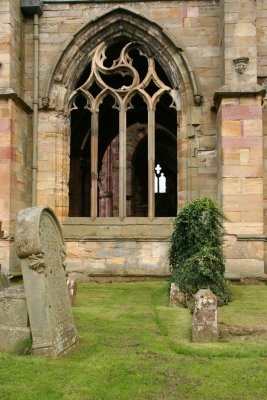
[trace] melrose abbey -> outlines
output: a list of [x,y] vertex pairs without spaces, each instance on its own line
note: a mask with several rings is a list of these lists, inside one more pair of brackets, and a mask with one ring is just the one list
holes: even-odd
[[21,209],[38,205],[49,206],[60,220],[66,242],[67,272],[78,281],[111,277],[132,279],[150,277],[165,277],[169,275],[168,251],[175,215],[183,205],[203,195],[216,198],[226,216],[224,246],[227,278],[267,277],[267,146],[267,0],[162,0],[158,1],[74,0],[0,0],[0,262],[2,271],[13,277],[21,274],[21,266],[15,250],[14,237],[16,216]]

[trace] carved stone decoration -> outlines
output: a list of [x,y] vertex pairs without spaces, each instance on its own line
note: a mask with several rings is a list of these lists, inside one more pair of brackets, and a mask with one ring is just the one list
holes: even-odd
[[67,264],[66,259],[66,248],[63,244],[63,246],[61,246],[60,256],[61,256],[62,265],[64,268],[65,269]]
[[265,77],[258,77],[258,84],[262,86],[267,89],[267,76],[263,76]]
[[38,254],[33,254],[29,256],[29,260],[31,260],[31,262],[29,264],[29,268],[30,268],[37,271],[37,272],[42,273],[45,269],[45,263],[43,259],[43,257],[44,253],[42,252]]
[[202,105],[204,100],[202,95],[196,94],[195,93],[194,98],[195,105],[200,106]]
[[70,300],[67,287],[64,266],[66,253],[64,240],[61,227],[57,219],[52,210],[44,206],[22,209],[17,216],[15,234],[15,244],[18,256],[21,260],[21,266],[23,277],[33,343],[32,350],[33,354],[44,355],[55,358],[69,351],[77,343],[76,332],[72,317]]
[[[127,109],[132,108],[131,101],[136,92],[142,97],[147,104],[149,110],[155,110],[156,105],[160,98],[164,93],[168,92],[173,100],[172,106],[176,108],[179,98],[178,91],[166,85],[159,77],[156,71],[155,62],[148,49],[139,43],[129,42],[122,49],[119,58],[113,61],[113,64],[109,67],[105,66],[107,46],[105,43],[101,43],[95,50],[92,60],[92,66],[90,74],[86,82],[84,83],[71,94],[69,101],[70,110],[78,109],[75,103],[78,94],[82,94],[87,101],[85,108],[89,109],[91,112],[99,110],[99,107],[105,97],[109,94],[113,96],[115,103],[113,107],[121,111],[127,111]],[[133,49],[138,50],[141,56],[146,56],[148,64],[145,76],[142,80],[139,74],[133,65],[133,60],[130,55]],[[122,84],[119,88],[110,86],[106,81],[106,77],[115,74],[130,77],[129,81],[126,85]],[[95,97],[91,94],[90,89],[94,84],[98,86],[99,92]],[[152,94],[148,89],[152,82],[154,86],[154,90]],[[203,96],[197,95],[199,101]]]
[[262,76],[264,77],[258,77],[258,84],[262,86],[266,89],[265,96],[263,100],[266,104],[267,98],[267,76]]
[[236,72],[240,74],[243,74],[247,67],[248,61],[249,63],[249,58],[247,57],[242,57],[233,60]]
[[42,106],[44,109],[48,109],[49,107],[50,101],[49,97],[43,97],[42,100]]

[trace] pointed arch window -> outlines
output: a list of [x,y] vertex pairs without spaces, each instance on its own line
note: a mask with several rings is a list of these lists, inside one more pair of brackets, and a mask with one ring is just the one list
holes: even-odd
[[[79,110],[81,96],[84,100],[82,107],[90,112],[90,127],[85,137],[90,137],[88,148],[90,152],[90,171],[88,175],[90,180],[90,215],[92,219],[100,215],[102,209],[110,209],[112,200],[111,190],[112,182],[111,173],[108,169],[108,162],[113,157],[117,163],[118,192],[117,196],[118,210],[118,216],[122,219],[127,216],[127,202],[131,200],[132,194],[128,192],[129,180],[127,176],[127,166],[129,162],[127,152],[127,112],[137,108],[137,104],[144,104],[139,107],[146,110],[145,120],[147,129],[147,216],[152,219],[155,215],[155,193],[167,193],[166,178],[163,171],[159,174],[155,172],[160,165],[155,166],[156,150],[156,111],[157,105],[165,96],[169,98],[168,107],[174,109],[177,125],[177,114],[179,95],[176,89],[171,87],[150,51],[142,43],[132,42],[125,42],[111,47],[102,42],[95,50],[90,58],[87,77],[80,83],[75,91],[71,94],[69,102],[71,111]],[[117,113],[118,121],[118,141],[113,135],[109,141],[106,133],[100,138],[100,127],[105,126],[105,132],[113,129],[109,124],[108,119],[110,113]],[[99,155],[102,151],[101,163],[105,163],[106,184],[101,173],[101,166],[99,160]],[[110,112],[104,116],[101,113],[101,107],[105,104],[109,104]],[[114,153],[117,145],[118,152]],[[114,212],[110,212],[111,217]],[[111,148],[112,143],[113,155]]]

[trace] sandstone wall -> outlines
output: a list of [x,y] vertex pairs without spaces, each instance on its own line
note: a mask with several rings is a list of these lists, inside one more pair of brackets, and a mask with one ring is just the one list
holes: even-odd
[[16,272],[19,268],[18,262],[13,248],[12,237],[14,230],[14,221],[16,214],[20,209],[30,205],[31,193],[31,109],[24,101],[24,19],[21,12],[19,0],[2,0],[0,6],[0,51],[1,55],[0,78],[0,220],[2,220],[2,228],[4,232],[4,236],[0,241],[0,261],[4,270],[8,270],[12,273]]
[[155,277],[166,277],[169,273],[168,256],[169,240],[172,230],[171,218],[156,218],[152,221],[148,222],[147,218],[138,217],[128,218],[121,222],[119,218],[98,218],[93,222],[88,218],[68,218],[63,224],[63,231],[66,238],[67,256],[67,272],[74,278],[79,281],[85,281],[89,279],[108,276],[113,277],[144,277],[148,276]]
[[[258,83],[264,86],[267,90],[267,44],[266,40],[267,34],[267,2],[263,0],[257,0],[257,19],[256,23],[257,31],[257,53],[258,57],[257,61],[258,77]],[[265,96],[263,108],[263,124],[264,146],[264,160],[267,159],[267,96]],[[267,165],[265,160],[264,166],[264,233],[267,234]],[[265,272],[267,272],[267,246],[265,243]]]
[[[241,274],[263,274],[264,243],[267,226],[267,169],[265,160],[267,156],[267,112],[266,99],[262,110],[262,98],[258,84],[267,86],[267,0],[196,0],[194,1],[126,2],[120,5],[157,24],[166,32],[177,46],[184,49],[189,60],[188,65],[195,70],[204,100],[201,106],[194,106],[188,95],[190,82],[186,83],[183,96],[185,106],[179,113],[178,153],[179,181],[178,205],[204,194],[219,196],[228,217],[225,251],[227,259],[227,270],[230,275]],[[18,210],[31,204],[31,112],[33,84],[32,76],[33,60],[33,18],[23,18],[20,9],[20,0],[2,0],[0,6],[0,48],[1,52],[0,85],[0,218],[3,222],[4,238],[0,240],[0,263],[7,269],[9,265],[15,270],[17,264],[12,247],[13,219]],[[114,3],[45,3],[43,16],[39,18],[40,43],[39,105],[37,203],[51,206],[63,222],[68,215],[68,195],[70,132],[69,118],[55,104],[49,108],[42,105],[42,98],[47,95],[47,88],[57,61],[67,45],[84,26],[119,5]],[[166,253],[167,238],[152,236],[143,242],[129,240],[129,233],[100,235],[93,239],[84,239],[84,234],[76,237],[66,230],[70,257],[69,269],[72,261],[87,276],[98,267],[101,275],[105,264],[108,271],[140,273],[142,265],[153,274],[165,273],[167,268],[161,258],[152,254]],[[241,57],[249,57],[245,72],[239,75],[232,60]],[[133,246],[135,246],[134,254],[138,254],[138,267],[135,272],[130,260]],[[118,232],[124,229],[122,223],[116,222]],[[107,252],[114,248],[114,259]],[[216,107],[213,102],[214,92]]]

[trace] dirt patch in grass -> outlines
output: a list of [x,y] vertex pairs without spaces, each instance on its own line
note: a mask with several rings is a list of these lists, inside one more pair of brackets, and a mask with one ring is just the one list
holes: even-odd
[[228,339],[239,337],[241,339],[248,340],[249,338],[252,340],[259,339],[259,338],[263,339],[267,339],[267,329],[266,327],[262,327],[256,326],[245,327],[234,325],[232,325],[228,324],[223,322],[219,324],[219,338],[223,340]]

